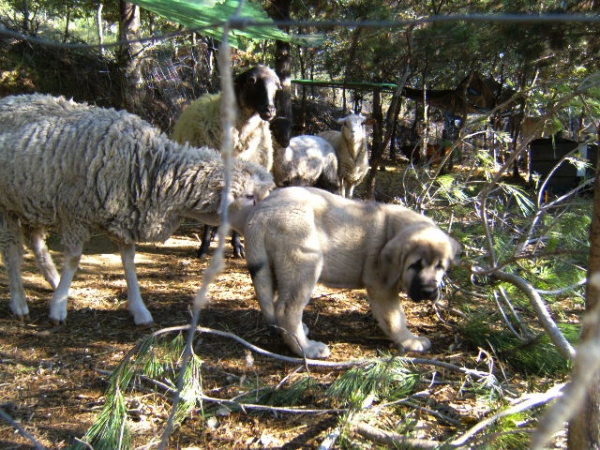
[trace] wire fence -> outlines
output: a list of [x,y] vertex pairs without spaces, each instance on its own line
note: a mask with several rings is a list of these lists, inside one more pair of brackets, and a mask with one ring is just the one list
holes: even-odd
[[[210,28],[224,30],[223,40],[225,44],[221,49],[220,72],[223,77],[221,87],[226,91],[231,89],[231,79],[227,41],[227,34],[230,29],[242,29],[247,27],[274,26],[283,26],[322,29],[334,27],[355,27],[396,29],[428,23],[459,22],[552,23],[600,23],[600,16],[584,15],[558,14],[533,15],[529,14],[467,14],[429,17],[411,20],[391,21],[289,21],[259,22],[233,16],[229,21],[211,24]],[[176,110],[182,108],[182,102],[197,94],[191,87],[199,77],[193,70],[186,73],[189,64],[183,59],[168,58],[148,58],[146,67],[143,71],[147,87],[156,93],[154,100],[163,114],[162,118],[155,117],[155,122],[159,122],[166,129],[170,128],[170,117],[177,117]],[[26,42],[35,48],[39,55],[48,59],[52,50],[60,52],[65,50],[77,52],[127,45],[134,43],[153,43],[173,39],[192,32],[200,33],[207,28],[188,29],[169,34],[157,35],[140,39],[102,44],[79,44],[61,43],[23,34],[6,28],[0,28],[0,36],[14,48],[21,43]],[[89,77],[86,86],[87,91],[82,97],[90,96],[107,104],[113,102],[114,89],[118,81],[112,74],[115,69],[109,61],[101,59],[102,63],[90,70],[90,60],[78,60],[82,67],[77,71],[83,74],[86,66],[95,77]],[[188,355],[191,350],[193,334],[196,329],[199,313],[205,301],[203,297],[206,285],[204,285],[194,308],[195,313],[190,328],[190,337],[188,341]],[[204,283],[210,283],[219,272],[223,263],[222,250],[212,258],[211,275]],[[160,448],[166,448],[171,430],[173,416],[166,427]],[[225,117],[223,130],[230,129],[233,117]],[[225,143],[223,150],[226,160],[231,151]],[[215,87],[212,83],[203,86],[207,91]],[[178,393],[174,400],[173,415],[177,407]],[[225,219],[227,203],[223,203],[223,210]],[[60,60],[59,55],[53,53],[52,57]],[[229,172],[226,176],[226,182],[230,183]],[[222,235],[221,243],[226,242]],[[187,371],[181,369],[182,375]],[[235,108],[224,108],[231,111]]]

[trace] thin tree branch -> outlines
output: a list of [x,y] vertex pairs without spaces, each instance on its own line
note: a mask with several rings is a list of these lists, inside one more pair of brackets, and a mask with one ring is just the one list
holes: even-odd
[[519,276],[502,271],[497,271],[490,275],[501,281],[507,282],[512,284],[521,290],[529,299],[543,328],[548,334],[551,340],[564,358],[570,361],[575,359],[576,351],[564,336],[550,315],[538,291],[527,281]]
[[[600,301],[595,308],[587,312],[583,319],[584,327],[594,331],[585,335],[578,349],[570,381],[564,390],[564,394],[546,411],[539,424],[537,430],[532,437],[531,450],[542,450],[552,435],[558,431],[564,422],[570,420],[581,408],[585,403],[585,398],[587,390],[600,367],[600,354],[598,350],[600,346]],[[589,281],[600,288],[600,273],[596,273]]]
[[390,446],[401,446],[409,448],[422,449],[435,449],[440,448],[441,444],[440,442],[409,438],[400,434],[379,429],[364,423],[358,423],[352,427],[354,431],[361,436],[374,442]]
[[486,428],[496,423],[499,419],[531,409],[545,404],[562,395],[563,384],[560,384],[553,387],[546,392],[527,395],[521,402],[512,407],[502,411],[478,423],[460,437],[451,442],[451,446],[460,446],[465,444],[475,435]]
[[[169,438],[173,428],[182,390],[185,382],[186,370],[193,353],[193,343],[198,322],[200,318],[200,312],[208,302],[207,293],[209,286],[213,284],[217,276],[223,271],[225,264],[224,253],[225,237],[229,230],[228,205],[232,182],[233,148],[231,130],[236,119],[235,96],[233,86],[233,78],[230,65],[230,52],[229,40],[230,22],[227,22],[223,28],[223,37],[219,59],[219,67],[222,79],[222,99],[223,105],[221,109],[222,128],[224,132],[221,150],[224,168],[224,186],[220,206],[221,224],[219,228],[219,245],[211,260],[209,267],[205,270],[203,282],[200,290],[194,299],[193,314],[183,357],[182,368],[178,379],[177,390],[174,396],[172,409],[158,449],[162,450],[167,447]],[[229,21],[235,21],[238,17],[245,1],[240,0],[237,9]]]
[[7,413],[0,407],[0,417],[16,430],[24,437],[32,442],[36,450],[46,450],[46,448],[41,444],[31,435],[18,423]]

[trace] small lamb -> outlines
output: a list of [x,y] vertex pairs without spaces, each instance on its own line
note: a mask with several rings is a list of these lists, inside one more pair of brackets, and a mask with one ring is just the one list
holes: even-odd
[[[21,273],[23,245],[23,227],[31,228],[32,247],[44,276],[55,289],[50,305],[50,319],[55,323],[65,322],[67,315],[67,302],[71,283],[79,264],[83,246],[95,230],[102,230],[118,243],[127,281],[129,308],[137,325],[148,325],[154,322],[141,297],[134,264],[135,243],[163,241],[168,239],[186,216],[212,224],[217,221],[224,181],[224,165],[219,152],[208,148],[195,148],[176,143],[148,123],[130,113],[75,103],[64,98],[35,94],[4,97],[0,103],[0,249],[8,273],[12,312],[22,318],[29,314]],[[233,167],[231,194],[233,203],[251,204],[266,197],[274,185],[272,177],[264,168],[248,161],[236,160]],[[64,266],[60,280],[44,241],[47,229],[61,234],[64,250]]]
[[273,135],[274,158],[273,175],[277,186],[315,186],[333,192],[337,192],[339,188],[338,175],[338,163],[335,151],[329,142],[319,136],[302,135],[291,138],[291,123],[287,118],[279,117],[271,121],[270,128]]
[[355,189],[360,183],[366,175],[369,169],[367,143],[365,126],[368,121],[366,117],[361,114],[352,114],[336,121],[343,127],[341,131],[330,130],[319,133],[319,136],[327,140],[334,148],[338,159],[340,188],[340,196],[345,197],[352,198]]

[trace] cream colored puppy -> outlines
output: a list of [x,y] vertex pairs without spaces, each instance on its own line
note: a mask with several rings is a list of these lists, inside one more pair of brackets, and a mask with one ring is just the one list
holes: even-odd
[[401,206],[346,199],[316,188],[290,187],[276,190],[252,209],[245,222],[244,232],[247,263],[263,314],[267,321],[281,329],[286,343],[296,354],[310,358],[327,358],[331,353],[326,344],[307,339],[308,330],[302,322],[302,315],[317,282],[334,287],[359,289],[366,288],[368,299],[374,315],[385,334],[400,347],[410,351],[426,351],[431,345],[427,338],[415,336],[407,327],[406,318],[399,297],[399,289],[404,288],[413,300],[437,300],[442,277],[460,250],[460,245],[435,225],[431,219]]

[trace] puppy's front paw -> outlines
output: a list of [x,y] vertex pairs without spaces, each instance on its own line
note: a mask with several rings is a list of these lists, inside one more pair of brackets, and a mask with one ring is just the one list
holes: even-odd
[[310,335],[309,334],[309,329],[305,323],[303,322],[302,324],[303,330],[306,336]]
[[321,342],[309,340],[307,346],[303,349],[305,354],[306,358],[313,359],[324,359],[329,357],[331,353],[327,345]]
[[431,344],[428,338],[423,337],[413,336],[413,337],[402,340],[400,344],[406,352],[407,351],[422,352],[426,351],[431,348]]

